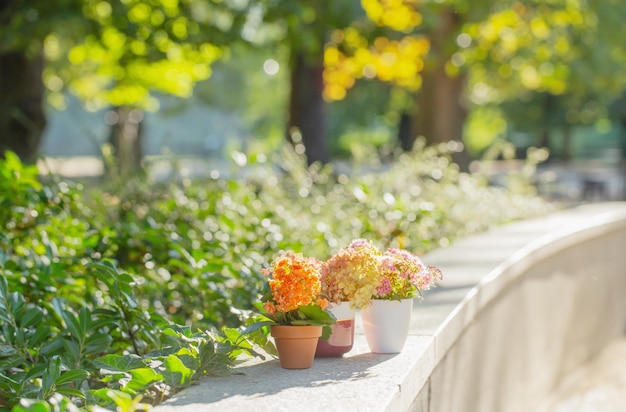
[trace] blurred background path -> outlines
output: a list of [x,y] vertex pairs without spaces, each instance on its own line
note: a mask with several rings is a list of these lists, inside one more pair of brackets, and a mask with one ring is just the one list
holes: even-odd
[[567,377],[562,383],[560,387],[546,403],[537,412],[626,412],[626,336],[615,341],[604,349],[595,359],[582,366]]
[[[609,164],[594,160],[583,160],[566,163],[551,162],[539,165],[534,175],[533,179],[540,194],[549,199],[569,203],[593,201],[613,201],[626,200],[626,168],[616,163]],[[201,177],[209,177],[212,172],[217,171],[222,175],[232,171],[234,164],[227,159],[183,156],[169,158],[153,156],[145,159],[149,177],[158,181],[172,176]],[[47,158],[39,162],[40,171],[44,174],[51,172],[70,178],[98,178],[104,174],[104,166],[102,160],[94,156],[79,156],[64,158]],[[499,162],[474,162],[472,169],[481,171],[490,177],[491,182],[498,185],[503,184],[507,173],[518,171],[524,166],[522,161],[503,161]],[[349,167],[346,163],[334,162],[337,170],[344,171]]]

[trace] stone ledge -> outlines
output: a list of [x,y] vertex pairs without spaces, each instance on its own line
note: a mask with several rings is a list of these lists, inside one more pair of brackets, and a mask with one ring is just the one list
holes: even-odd
[[370,353],[363,336],[359,334],[354,349],[341,359],[333,358],[316,359],[312,368],[303,370],[286,370],[279,367],[277,359],[267,362],[250,361],[237,369],[243,374],[224,378],[207,378],[195,386],[185,390],[155,409],[161,411],[301,411],[326,410],[331,411],[350,410],[350,405],[362,411],[377,411],[386,405],[391,411],[406,410],[420,389],[413,382],[427,380],[427,375],[407,367],[416,359],[433,364],[432,337],[409,336],[404,352],[397,355],[376,355]]
[[[444,281],[439,288],[426,292],[424,301],[415,303],[409,338],[402,353],[395,355],[371,354],[365,341],[361,319],[357,314],[357,333],[353,350],[342,358],[316,359],[312,368],[305,370],[282,370],[276,360],[265,362],[251,360],[236,369],[239,374],[224,378],[208,378],[176,395],[155,409],[159,412],[208,411],[318,411],[383,411],[438,410],[436,401],[431,402],[431,394],[441,390],[430,382],[433,373],[481,312],[513,286],[532,267],[568,248],[617,231],[626,232],[626,203],[610,203],[589,205],[556,213],[542,218],[518,222],[459,241],[449,248],[437,250],[422,258],[426,263],[440,267],[444,274]],[[464,367],[462,361],[456,367]]]

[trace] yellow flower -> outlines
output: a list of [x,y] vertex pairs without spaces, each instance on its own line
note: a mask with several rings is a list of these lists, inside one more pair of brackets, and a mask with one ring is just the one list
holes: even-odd
[[356,239],[352,243],[335,254],[323,265],[321,278],[323,295],[327,296],[330,301],[337,303],[344,301],[350,302],[352,308],[363,308],[369,306],[372,298],[381,281],[379,266],[379,261],[381,253],[371,242],[364,239]]

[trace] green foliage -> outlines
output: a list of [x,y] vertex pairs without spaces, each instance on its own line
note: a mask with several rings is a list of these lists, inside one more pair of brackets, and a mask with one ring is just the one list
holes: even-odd
[[[197,2],[185,0],[178,2],[155,2],[133,1],[115,3],[83,1],[82,16],[87,22],[84,37],[79,41],[61,30],[51,33],[44,42],[46,55],[52,63],[44,74],[47,85],[67,85],[91,110],[109,105],[154,108],[157,102],[152,93],[156,92],[188,97],[196,82],[207,78],[211,75],[210,65],[222,55],[220,48],[229,37],[224,32],[237,27],[220,27],[210,19],[200,17],[210,13],[234,13],[217,2]],[[62,89],[57,86],[51,95],[51,103],[63,101],[58,92]]]
[[[15,153],[8,151],[5,154],[4,167],[0,168],[0,221],[6,221],[10,216],[11,207],[15,204],[22,208],[17,211],[27,212],[25,208],[30,202],[37,201],[35,194],[37,190],[41,188],[38,178],[38,171],[36,166],[28,166],[23,164]],[[22,213],[22,218],[28,218]]]
[[[79,188],[54,180],[42,184],[34,178],[33,170],[24,166],[10,152],[0,164],[0,174],[11,177],[3,181],[2,192],[6,215],[0,234],[0,405],[17,410],[72,410],[69,405],[115,407],[130,411],[141,407],[141,400],[154,404],[170,394],[197,381],[202,376],[227,374],[242,353],[260,357],[259,347],[272,354],[271,345],[263,332],[255,329],[242,333],[243,326],[218,329],[207,324],[204,332],[193,332],[191,327],[178,326],[141,304],[137,291],[137,279],[105,257],[125,258],[130,268],[144,264],[134,260],[133,247],[113,247],[106,237],[114,234],[117,227],[108,220],[106,207],[95,211],[84,207],[80,200],[84,195]],[[165,260],[193,275],[197,264],[172,257]],[[176,250],[187,259],[195,259],[178,244],[168,251]],[[231,312],[230,306],[215,311]],[[240,311],[235,318],[243,318],[245,313]]]
[[214,172],[211,179],[173,181],[153,186],[144,180],[130,180],[88,193],[83,187],[53,177],[37,180],[34,170],[23,165],[10,153],[0,163],[0,186],[3,204],[0,236],[0,406],[20,411],[89,409],[96,406],[127,411],[138,410],[154,404],[203,377],[227,375],[236,364],[249,356],[272,356],[276,352],[267,336],[267,318],[253,314],[266,289],[260,269],[267,266],[277,251],[289,249],[324,259],[355,238],[366,237],[385,247],[394,246],[422,253],[496,224],[545,212],[547,205],[519,187],[515,192],[487,186],[480,177],[463,174],[450,162],[448,145],[430,149],[419,145],[413,153],[387,154],[393,163],[373,162],[349,173],[317,165],[307,168],[305,160],[288,149],[277,160],[278,169],[259,162],[234,172],[237,178],[225,178]]
[[480,157],[479,155],[493,145],[496,140],[505,136],[507,126],[507,122],[503,115],[502,110],[496,107],[476,107],[469,115],[464,128],[464,133],[463,140],[467,147],[469,152],[475,157]]
[[626,55],[620,33],[621,17],[626,11],[626,3],[618,1],[605,1],[587,0],[574,2],[565,0],[543,1],[527,0],[525,1],[481,2],[482,7],[468,9],[467,19],[457,39],[458,48],[448,65],[449,70],[456,73],[461,69],[469,74],[468,95],[472,103],[479,106],[494,105],[503,111],[510,128],[537,133],[547,128],[555,128],[567,125],[589,125],[608,116],[608,107],[622,92],[626,86],[626,75],[613,69],[626,63]]
[[195,0],[157,1],[130,0],[126,1],[61,0],[53,4],[45,0],[36,0],[26,3],[14,1],[2,7],[0,14],[3,24],[0,28],[0,52],[13,51],[25,51],[30,54],[45,54],[46,62],[43,79],[49,92],[48,100],[55,107],[65,108],[63,93],[69,90],[81,99],[90,111],[110,105],[155,108],[157,103],[154,93],[163,93],[189,97],[196,82],[206,79],[211,75],[210,65],[221,56],[223,47],[240,38],[239,32],[246,20],[248,2],[199,1]]
[[[23,295],[10,291],[7,279],[0,274],[0,318],[3,322],[0,337],[0,405],[15,406],[15,410],[36,410],[54,402],[53,398],[59,395],[85,406],[91,405],[110,406],[143,399],[155,404],[180,389],[190,385],[203,376],[219,376],[227,374],[242,353],[257,356],[263,356],[256,348],[260,346],[273,353],[265,335],[252,328],[243,332],[239,329],[225,328],[221,331],[192,332],[191,328],[158,322],[144,314],[144,318],[137,317],[129,303],[137,301],[127,282],[115,280],[108,285],[117,285],[122,300],[114,299],[112,305],[92,310],[82,307],[76,315],[66,302],[53,298],[53,305],[27,303]],[[103,275],[124,278],[121,274],[110,265],[100,264]],[[124,354],[137,348],[146,350],[144,354]]]

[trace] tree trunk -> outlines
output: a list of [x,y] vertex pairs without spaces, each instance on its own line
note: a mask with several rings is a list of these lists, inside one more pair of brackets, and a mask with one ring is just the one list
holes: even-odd
[[42,77],[44,64],[42,55],[38,55],[31,58],[22,52],[17,51],[0,54],[0,158],[7,149],[14,152],[25,162],[35,162],[46,121],[43,107],[44,87]]
[[111,126],[110,130],[109,141],[113,149],[116,172],[121,176],[126,176],[135,172],[141,169],[142,149],[142,136],[143,112],[134,108],[124,106],[120,107],[115,107],[109,115]]
[[[551,115],[554,110],[554,99],[552,95],[548,93],[543,100],[543,110],[541,120],[542,126],[539,132],[539,139],[538,146],[545,148],[550,148],[550,144],[552,133],[552,126],[550,120]],[[564,156],[564,153],[561,153],[561,160]],[[550,155],[548,156],[551,158],[554,156]],[[563,142],[565,142],[565,134]],[[562,148],[565,150],[565,147]]]
[[538,146],[542,148],[549,148],[551,135],[549,127],[546,125],[540,129]]
[[[433,61],[428,63],[422,75],[423,79],[422,86],[416,96],[414,112],[412,118],[411,134],[415,137],[423,136],[429,144],[434,144],[451,141],[462,141],[464,121],[467,115],[467,110],[463,101],[463,94],[465,86],[465,76],[461,74],[452,77],[446,73],[445,66],[450,57],[446,43],[460,27],[460,20],[454,10],[447,8],[440,13],[440,24],[431,34],[431,50]],[[454,159],[463,170],[467,170],[469,163],[468,152],[464,149],[453,155]]]
[[571,127],[569,125],[565,125],[562,130],[563,130],[563,140],[562,142],[563,146],[562,155],[562,159],[564,163],[568,163],[571,161],[572,157],[571,131]]
[[292,61],[291,76],[291,86],[289,108],[288,139],[293,142],[294,132],[299,130],[304,146],[308,164],[319,162],[325,163],[329,161],[329,155],[325,132],[326,117],[325,110],[326,103],[323,98],[323,56],[320,55],[310,59],[297,51]]
[[405,151],[411,151],[415,142],[415,135],[412,134],[411,127],[411,117],[410,113],[402,112],[398,128],[398,133],[399,141],[401,148]]

